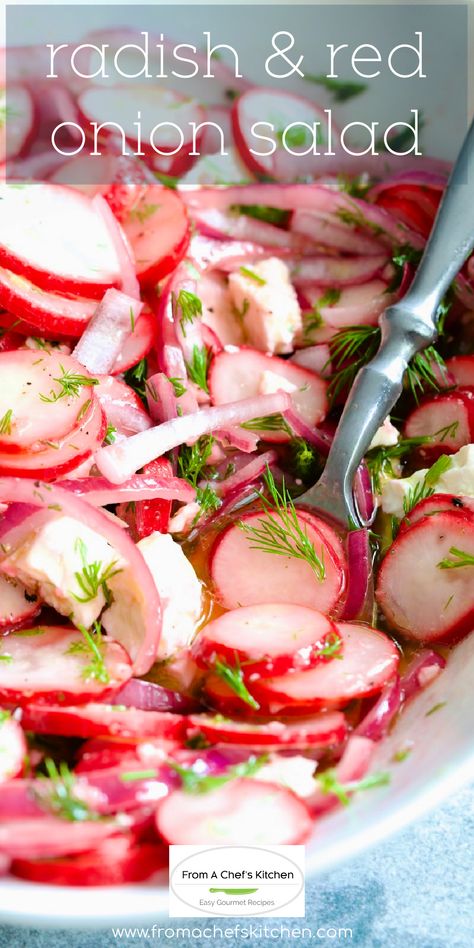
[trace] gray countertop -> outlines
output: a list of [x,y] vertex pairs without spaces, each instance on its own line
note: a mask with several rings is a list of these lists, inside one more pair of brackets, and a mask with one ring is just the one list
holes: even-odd
[[[270,926],[298,926],[312,929],[312,941],[321,944],[349,944],[355,948],[472,948],[474,927],[473,868],[474,791],[466,790],[438,811],[373,850],[327,875],[306,885],[306,920],[267,919]],[[139,935],[118,939],[113,937],[111,930],[91,932],[23,929],[0,925],[0,948],[110,948],[117,945],[133,945],[139,948],[161,943],[159,939],[145,938]],[[222,948],[237,944],[249,944],[248,939],[195,938],[183,941],[176,937],[162,937],[161,942],[180,948]],[[270,939],[255,939],[264,948],[274,945],[289,946],[310,941],[309,936],[297,939],[284,936]],[[349,935],[317,934],[318,929],[352,929],[352,939]],[[193,927],[192,919],[166,921],[165,926],[174,930],[179,926]],[[222,928],[235,925],[238,920],[211,919]],[[205,919],[197,919],[195,925],[201,928],[208,924]],[[247,918],[241,925],[250,925]]]

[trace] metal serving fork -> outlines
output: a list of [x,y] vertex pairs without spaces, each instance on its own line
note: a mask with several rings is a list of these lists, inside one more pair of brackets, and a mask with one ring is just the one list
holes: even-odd
[[318,508],[340,522],[366,526],[354,498],[353,487],[356,471],[376,432],[401,394],[404,374],[408,363],[416,353],[433,343],[437,337],[437,312],[441,300],[474,246],[474,121],[466,136],[452,172],[414,280],[403,299],[386,309],[380,320],[382,335],[378,352],[369,364],[360,370],[349,394],[321,477],[313,487],[297,499],[297,504]]

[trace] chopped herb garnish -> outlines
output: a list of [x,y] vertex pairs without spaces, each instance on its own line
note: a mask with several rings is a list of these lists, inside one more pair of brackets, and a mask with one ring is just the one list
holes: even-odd
[[294,437],[290,443],[291,461],[291,467],[296,477],[300,478],[305,482],[316,481],[317,454],[316,449],[302,437]]
[[474,566],[474,555],[452,546],[449,550],[450,557],[445,558],[438,563],[437,567],[441,569],[455,569],[470,566]]
[[187,480],[195,489],[199,479],[202,475],[212,451],[215,440],[212,435],[203,435],[194,444],[189,446],[184,444],[181,447],[177,462],[177,467],[178,475]]
[[100,622],[95,622],[93,630],[87,629],[82,625],[78,624],[78,628],[83,637],[83,641],[79,640],[71,644],[68,650],[68,654],[75,654],[88,653],[91,657],[91,661],[84,669],[82,674],[84,679],[88,680],[92,679],[104,684],[108,684],[110,679],[104,660],[102,634]]
[[104,444],[113,444],[116,439],[117,429],[113,424],[108,424],[107,427],[105,436],[104,440]]
[[438,392],[443,386],[442,379],[447,380],[447,369],[444,360],[434,346],[429,346],[422,352],[417,353],[408,365],[406,371],[405,377],[415,401],[418,403],[420,395],[424,394],[427,388],[431,388]]
[[283,480],[281,490],[277,488],[271,471],[268,467],[263,478],[270,497],[258,491],[265,516],[258,520],[259,527],[253,527],[240,520],[239,525],[250,542],[251,548],[276,555],[291,557],[307,562],[320,582],[325,578],[324,552],[322,547],[320,556],[317,555],[314,545],[308,537],[306,523],[303,527],[298,518],[296,509]]
[[191,768],[187,768],[183,767],[172,760],[168,760],[168,765],[180,776],[182,783],[182,790],[187,793],[196,794],[200,794],[210,792],[219,788],[231,780],[244,777],[252,777],[262,766],[268,762],[268,755],[264,754],[257,757],[252,756],[247,760],[232,766],[223,774],[214,776],[208,776],[200,774]]
[[344,784],[339,783],[335,769],[329,769],[315,776],[321,791],[326,794],[334,794],[342,805],[347,806],[350,802],[350,794],[357,792],[390,784],[390,774],[387,772],[383,772],[371,774],[361,780],[348,782]]
[[147,391],[146,382],[148,371],[148,366],[147,359],[143,358],[133,367],[127,370],[124,374],[124,380],[136,393],[144,404],[147,405],[147,400],[146,395]]
[[75,821],[97,820],[100,816],[94,811],[82,800],[75,794],[76,779],[65,762],[61,761],[58,767],[51,758],[45,758],[44,765],[47,775],[40,775],[39,781],[46,781],[49,777],[49,785],[39,788],[42,785],[38,781],[38,788],[34,791],[37,802],[64,820]]
[[130,318],[131,332],[133,333],[135,329],[135,316],[134,311],[132,306],[130,306],[130,309],[129,314]]
[[403,501],[403,505],[404,515],[407,516],[416,505],[422,500],[432,496],[435,492],[435,486],[440,477],[451,467],[452,459],[446,455],[441,455],[435,462],[427,472],[422,480],[410,488]]
[[305,339],[308,339],[312,332],[320,328],[323,323],[323,317],[320,311],[322,307],[329,307],[333,306],[339,301],[341,294],[341,290],[337,288],[328,288],[316,302],[309,311],[305,313],[304,334]]
[[402,762],[408,758],[412,751],[412,747],[405,747],[395,752],[392,757],[393,762]]
[[352,209],[347,207],[342,207],[336,210],[336,215],[341,222],[353,228],[359,229],[368,230],[375,236],[379,236],[384,234],[384,228],[365,217],[361,208],[351,201]]
[[13,657],[11,654],[5,653],[7,654],[0,654],[0,662],[10,663],[13,661]]
[[[85,416],[89,410],[92,403],[92,399],[88,398],[84,403],[77,415],[76,422],[80,422]],[[59,445],[57,444],[54,446],[59,447]]]
[[394,476],[393,461],[401,460],[415,448],[429,444],[435,441],[443,441],[456,434],[459,422],[455,420],[453,423],[444,427],[430,436],[422,436],[410,438],[401,438],[395,445],[387,446],[382,445],[368,451],[365,459],[371,475],[373,487],[376,492],[381,493],[381,478]]
[[132,209],[129,214],[131,220],[135,220],[142,224],[146,222],[155,212],[161,206],[158,204],[146,204],[138,208]]
[[210,485],[206,485],[204,488],[198,487],[196,489],[196,500],[199,504],[201,509],[200,514],[216,510],[220,507],[222,502],[216,493]]
[[0,434],[4,434],[11,435],[13,413],[13,409],[8,409],[0,420]]
[[209,393],[207,378],[211,352],[206,346],[200,347],[194,344],[191,362],[186,362],[186,369],[192,381],[205,392]]
[[260,285],[265,285],[267,281],[263,278],[257,273],[253,270],[245,266],[240,266],[239,271],[240,273]]
[[368,88],[368,84],[363,82],[359,82],[329,77],[323,74],[317,75],[306,73],[304,77],[307,81],[318,85],[326,89],[332,96],[335,102],[341,103],[345,102],[362,93]]
[[9,711],[0,708],[0,724],[2,724],[6,721],[10,719],[11,716]]
[[217,657],[213,666],[214,671],[243,702],[258,711],[260,706],[253,696],[249,692],[244,681],[242,669],[236,656],[235,666],[232,666],[222,659]]
[[123,571],[121,568],[115,568],[117,564],[118,560],[114,560],[105,567],[101,561],[94,561],[88,564],[87,557],[87,548],[82,538],[78,537],[75,542],[74,547],[75,551],[79,554],[82,565],[82,570],[74,573],[76,581],[82,592],[82,595],[71,593],[76,601],[82,603],[91,602],[98,594],[101,589],[107,605],[110,605],[112,601],[112,594],[107,582],[114,576]]
[[177,398],[185,394],[187,390],[183,383],[181,379],[177,377],[169,377],[168,380],[173,387],[174,393]]
[[281,413],[276,413],[272,415],[259,417],[242,423],[240,427],[250,431],[281,431],[291,436],[293,432],[291,428]]
[[120,780],[124,782],[130,782],[142,780],[151,779],[157,777],[157,771],[153,769],[148,770],[124,772],[120,774]]
[[100,384],[98,379],[76,373],[71,370],[66,370],[60,365],[62,376],[53,379],[60,387],[58,393],[51,390],[49,397],[40,393],[40,399],[44,402],[49,403],[53,403],[64,397],[79,397],[81,387],[90,387]]
[[430,716],[445,707],[447,702],[443,701],[438,703],[433,706],[426,712],[425,716]]
[[176,176],[172,176],[159,172],[154,171],[154,175],[157,180],[165,186],[171,189],[175,189],[178,187],[180,179]]
[[290,211],[264,205],[245,205],[235,204],[230,206],[230,211],[238,214],[242,214],[280,227],[286,227],[289,221],[290,215]]
[[342,639],[337,632],[329,634],[326,638],[324,646],[318,647],[315,650],[315,654],[322,657],[342,659],[343,657],[342,651],[343,645]]
[[202,301],[197,295],[185,289],[181,289],[176,297],[174,297],[175,306],[180,310],[181,315],[179,319],[180,325],[184,336],[186,336],[185,324],[191,324],[196,317],[202,316]]

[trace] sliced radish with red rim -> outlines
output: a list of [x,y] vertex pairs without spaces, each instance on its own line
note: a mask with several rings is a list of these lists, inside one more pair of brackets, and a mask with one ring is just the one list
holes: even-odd
[[38,334],[50,339],[77,337],[81,335],[96,310],[97,304],[95,300],[78,297],[71,297],[42,289],[21,275],[0,267],[0,304],[10,311],[14,320],[16,318],[22,321],[18,331],[33,335]]
[[132,675],[131,663],[124,649],[111,639],[103,639],[100,649],[102,656],[100,667],[94,664],[94,654],[89,650],[81,633],[69,628],[45,626],[11,633],[0,639],[0,653],[2,660],[0,696],[5,702],[23,704],[33,699],[38,702],[59,700],[85,702],[99,695],[109,694],[119,689]]
[[342,707],[351,700],[376,694],[396,674],[399,661],[399,652],[392,640],[386,634],[361,623],[337,623],[336,627],[343,643],[343,656],[340,661],[334,660],[311,669],[276,678],[255,682],[253,692],[263,711],[267,709],[274,713],[291,712],[324,708]]
[[229,782],[213,792],[193,795],[182,791],[172,792],[159,806],[156,818],[158,832],[165,841],[171,844],[198,845],[203,844],[236,845],[278,845],[303,843],[309,835],[312,825],[306,805],[289,790],[279,785],[241,778]]
[[250,683],[258,677],[266,677],[312,666],[323,660],[329,660],[332,654],[331,645],[339,646],[339,639],[335,625],[321,613],[293,604],[279,604],[262,604],[235,609],[220,616],[209,623],[199,632],[192,646],[192,654],[198,665],[212,668],[218,660],[241,665],[243,673]]
[[168,864],[168,854],[165,847],[154,843],[137,843],[130,839],[117,837],[104,841],[91,851],[69,857],[40,859],[14,859],[11,868],[13,875],[31,882],[51,885],[85,887],[119,885],[144,881]]
[[[323,420],[327,410],[326,383],[313,372],[277,357],[268,356],[251,348],[242,348],[236,351],[223,351],[214,357],[209,374],[209,387],[213,404],[220,405],[265,393],[281,390],[289,392],[294,409],[302,418],[308,426],[313,427]],[[283,431],[261,431],[261,437],[268,441],[280,442],[289,440],[290,436]]]
[[12,580],[7,580],[4,576],[0,574],[0,632],[17,628],[30,622],[41,611],[41,601],[35,596],[28,594],[25,588],[20,584],[16,583]]
[[347,725],[343,714],[339,712],[322,713],[295,722],[272,721],[265,723],[254,723],[247,721],[226,719],[219,715],[202,714],[198,715],[191,715],[188,719],[190,727],[189,734],[190,740],[197,735],[203,735],[210,743],[244,746],[255,748],[272,748],[283,750],[292,748],[325,747],[341,743],[347,734]]
[[0,850],[17,859],[52,858],[94,849],[107,838],[123,832],[123,828],[113,820],[106,821],[80,820],[76,822],[66,820],[47,814],[41,817],[18,819],[0,825]]
[[121,374],[133,367],[144,358],[148,356],[155,343],[156,337],[156,320],[152,313],[145,309],[141,314],[135,324],[133,330],[125,342],[110,372],[111,376]]
[[446,493],[432,494],[418,503],[400,523],[398,535],[404,533],[425,517],[431,517],[447,511],[454,511],[458,513],[465,512],[469,520],[474,514],[474,499],[466,496],[458,496]]
[[455,393],[443,394],[426,400],[415,409],[408,418],[405,424],[404,433],[407,438],[429,438],[428,443],[420,446],[420,454],[429,456],[445,453],[453,453],[459,450],[462,446],[470,443],[474,434],[474,394],[466,391],[459,391]]
[[24,766],[27,753],[27,746],[24,733],[19,723],[0,709],[0,783],[18,776],[22,771]]
[[379,604],[389,623],[409,639],[419,642],[434,643],[454,641],[471,632],[474,624],[474,601],[472,593],[474,550],[474,516],[465,511],[449,510],[420,520],[396,540],[385,557],[379,572],[376,593]]
[[122,222],[123,227],[135,257],[137,276],[142,285],[154,285],[174,270],[183,258],[189,243],[190,231],[186,208],[178,194],[169,188],[157,186],[148,186],[140,195],[139,199],[132,204]]
[[184,738],[186,720],[183,716],[169,712],[147,711],[111,704],[89,703],[82,706],[71,706],[64,707],[58,704],[42,704],[31,701],[22,709],[22,724],[25,729],[41,733],[85,738],[107,736],[140,741],[145,737],[163,738],[172,740]]
[[58,185],[37,182],[32,185],[25,184],[20,187],[1,185],[2,213],[0,220],[0,263],[5,267],[33,282],[44,289],[66,293],[71,292],[99,299],[106,288],[117,285],[120,278],[118,260],[105,225],[88,197],[76,190]]

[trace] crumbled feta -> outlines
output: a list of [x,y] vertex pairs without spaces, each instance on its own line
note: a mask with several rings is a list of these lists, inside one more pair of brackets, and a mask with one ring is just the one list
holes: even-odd
[[234,307],[241,315],[248,343],[261,351],[272,353],[285,353],[293,351],[295,338],[302,329],[302,320],[301,311],[295,290],[290,280],[289,267],[282,261],[274,256],[254,263],[249,269],[257,278],[245,274],[241,269],[229,275],[229,289]]
[[369,450],[379,447],[390,447],[395,445],[398,443],[399,433],[398,429],[393,424],[388,416],[375,434],[371,442],[368,450]]
[[[29,592],[34,593],[64,616],[71,616],[73,622],[89,628],[98,617],[106,603],[103,587],[99,584],[95,595],[89,597],[88,589],[91,593],[95,584],[89,585],[84,573],[84,565],[99,564],[98,575],[102,575],[115,560],[114,569],[120,569],[122,565],[110,544],[101,536],[78,521],[67,516],[57,515],[31,533],[26,540],[10,553],[2,562],[1,569],[4,574],[22,582]],[[85,588],[77,579],[82,578]]]
[[[464,446],[455,454],[450,457],[451,462],[450,466],[440,477],[434,486],[436,493],[451,493],[457,495],[474,496],[474,444],[469,444]],[[413,488],[423,481],[428,469],[422,469],[413,473],[410,477],[399,479],[383,478],[381,486],[381,505],[384,512],[400,518],[404,515],[403,502]]]
[[258,769],[254,775],[254,779],[280,784],[288,788],[301,797],[309,797],[315,790],[314,774],[317,766],[316,761],[299,755],[288,757],[273,755],[268,762]]
[[[137,544],[151,572],[161,599],[163,613],[162,618],[162,631],[157,658],[163,660],[189,644],[194,636],[201,613],[202,605],[202,592],[201,585],[191,564],[180,547],[169,534],[154,532]],[[136,608],[136,591],[132,587],[128,570],[116,576],[110,584],[114,594],[114,601],[103,617],[103,624],[111,635],[123,642],[123,631],[131,624]]]

